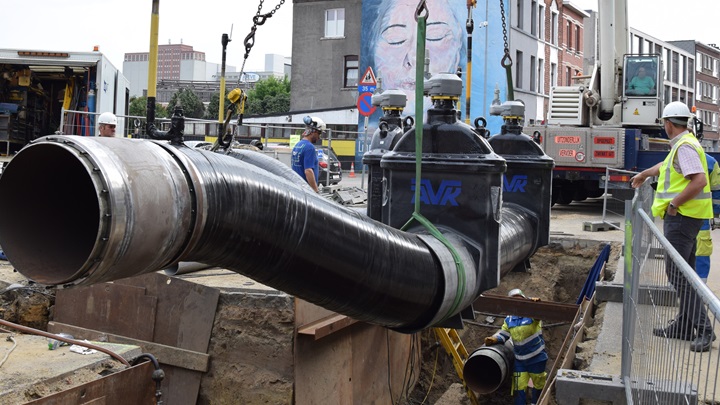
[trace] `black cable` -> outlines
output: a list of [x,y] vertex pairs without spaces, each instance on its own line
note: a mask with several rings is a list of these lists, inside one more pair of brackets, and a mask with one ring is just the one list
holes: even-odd
[[145,359],[151,362],[155,369],[152,374],[152,380],[155,381],[156,388],[155,397],[157,405],[162,405],[162,399],[161,401],[162,394],[161,387],[161,383],[165,376],[164,371],[160,367],[159,363],[153,355],[149,353],[142,353],[137,357],[132,360],[132,366],[142,363],[139,361]]

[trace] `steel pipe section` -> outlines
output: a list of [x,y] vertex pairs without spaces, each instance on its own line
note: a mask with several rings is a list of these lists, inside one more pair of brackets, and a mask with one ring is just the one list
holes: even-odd
[[500,279],[513,269],[516,265],[530,257],[534,252],[537,236],[537,226],[531,225],[538,220],[531,214],[515,204],[506,204],[501,211],[500,238]]
[[[356,319],[410,333],[431,326],[465,309],[480,293],[477,281],[481,271],[461,239],[448,230],[443,231],[462,260],[466,273],[461,275],[448,248],[430,236],[400,231],[318,196],[291,176],[277,175],[248,162],[212,152],[145,140],[57,135],[42,138],[25,147],[13,158],[0,178],[0,210],[7,216],[0,224],[0,244],[17,271],[32,280],[45,285],[93,284],[148,273],[184,262],[197,262],[233,270],[264,284]],[[519,210],[503,209],[501,269],[509,269],[528,256],[531,236],[527,234],[527,214]]]
[[463,367],[463,374],[465,382],[470,389],[479,394],[488,394],[493,392],[498,389],[507,378],[512,375],[514,360],[513,345],[511,341],[508,341],[503,344],[498,344],[490,346],[482,346],[471,354]]

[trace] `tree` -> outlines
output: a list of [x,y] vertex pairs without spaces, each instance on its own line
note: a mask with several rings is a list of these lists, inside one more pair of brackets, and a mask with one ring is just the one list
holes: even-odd
[[[218,93],[212,95],[205,114],[205,118],[208,119],[215,120],[219,118],[219,103],[220,97]],[[227,114],[227,109],[229,105],[230,107],[230,102],[226,95],[224,104],[225,114]]]
[[290,107],[290,81],[285,77],[281,80],[271,76],[266,79],[258,81],[253,89],[248,92],[248,97],[246,109],[246,115],[259,115],[285,113],[289,111]]
[[[147,96],[142,96],[140,97],[133,97],[130,99],[129,110],[129,115],[134,116],[146,117],[147,113]],[[155,118],[168,118],[168,113],[167,109],[160,104],[156,102],[155,109]]]
[[183,109],[185,117],[194,118],[203,118],[205,112],[205,108],[203,104],[196,94],[189,88],[180,89],[173,94],[167,108],[169,116],[173,115],[175,106],[179,103]]

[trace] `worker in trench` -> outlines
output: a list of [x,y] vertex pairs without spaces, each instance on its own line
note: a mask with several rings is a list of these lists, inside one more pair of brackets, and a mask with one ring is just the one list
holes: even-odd
[[[531,392],[531,404],[536,404],[545,385],[547,377],[546,366],[548,357],[542,332],[542,322],[533,318],[511,315],[506,317],[500,330],[492,336],[486,337],[484,342],[488,346],[499,344],[504,344],[507,340],[512,340],[515,355],[511,393],[513,396],[515,405],[527,405],[527,389],[531,379],[533,384]],[[510,290],[508,297],[531,300],[537,302],[539,298],[529,298],[518,288]]]

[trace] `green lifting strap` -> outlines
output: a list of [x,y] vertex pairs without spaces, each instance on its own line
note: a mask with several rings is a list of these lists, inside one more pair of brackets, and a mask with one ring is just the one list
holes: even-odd
[[443,320],[447,319],[458,311],[466,282],[466,276],[464,266],[460,259],[458,252],[434,225],[420,213],[420,195],[422,152],[422,143],[423,131],[422,118],[424,114],[423,98],[424,90],[424,63],[420,63],[425,60],[426,28],[428,11],[425,4],[425,0],[421,0],[416,10],[417,29],[416,72],[415,115],[416,119],[415,132],[416,162],[414,206],[414,211],[411,217],[401,230],[406,230],[412,222],[416,221],[426,228],[428,232],[446,246],[453,256],[458,275],[458,284],[455,299],[452,306],[444,316]]

